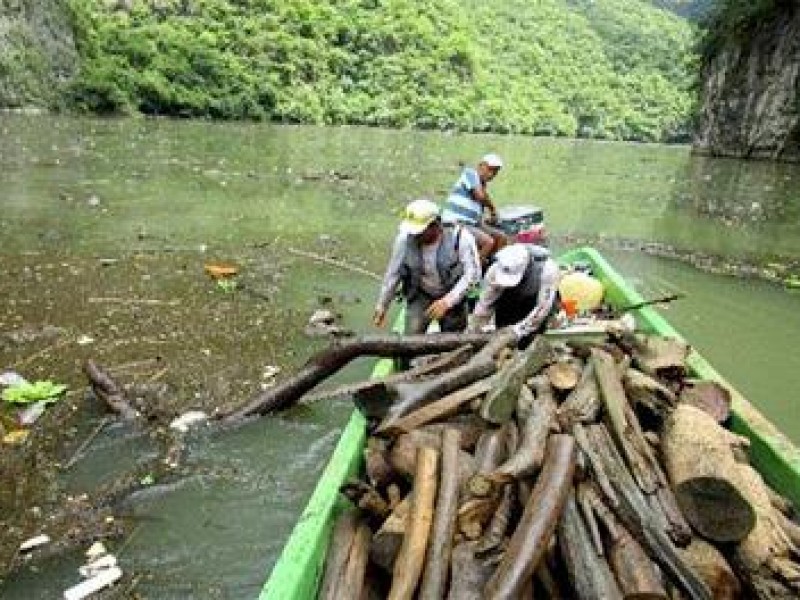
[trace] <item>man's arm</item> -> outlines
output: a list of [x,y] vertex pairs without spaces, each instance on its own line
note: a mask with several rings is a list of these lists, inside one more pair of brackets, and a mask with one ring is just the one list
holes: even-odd
[[542,272],[540,289],[537,298],[537,304],[529,314],[523,319],[514,325],[513,329],[518,339],[535,331],[547,317],[550,313],[557,294],[557,288],[559,277],[559,268],[556,262],[551,259],[547,259]]
[[375,314],[374,319],[376,325],[382,325],[383,320],[386,312],[393,299],[400,281],[400,271],[405,252],[407,235],[401,233],[397,235],[393,244],[392,253],[383,279],[375,309]]

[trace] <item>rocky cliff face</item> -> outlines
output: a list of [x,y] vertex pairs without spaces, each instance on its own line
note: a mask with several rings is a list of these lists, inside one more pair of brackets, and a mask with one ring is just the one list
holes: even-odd
[[800,161],[800,10],[795,5],[751,26],[751,34],[737,41],[729,41],[707,62],[703,77],[702,111],[695,141],[695,152],[723,156]]
[[50,107],[58,103],[61,90],[77,68],[78,60],[66,0],[0,0],[0,107],[10,108],[33,107]]

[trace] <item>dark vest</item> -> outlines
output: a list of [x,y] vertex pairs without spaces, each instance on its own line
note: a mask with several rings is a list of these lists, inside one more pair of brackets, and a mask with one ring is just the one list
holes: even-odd
[[[451,289],[463,275],[464,268],[459,258],[459,250],[461,227],[444,227],[442,237],[437,250],[436,263],[439,276],[445,290]],[[415,238],[409,236],[407,239],[405,256],[401,268],[400,274],[402,285],[402,292],[407,300],[412,300],[418,296],[421,291],[420,285],[422,270],[422,255],[421,246]]]
[[511,288],[506,288],[495,303],[495,321],[497,328],[513,325],[527,316],[536,306],[541,285],[542,270],[547,259],[547,254],[535,252],[529,247],[530,259],[523,275],[518,285]]

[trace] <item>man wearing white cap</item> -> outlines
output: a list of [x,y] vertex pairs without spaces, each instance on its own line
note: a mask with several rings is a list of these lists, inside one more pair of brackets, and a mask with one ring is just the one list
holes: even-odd
[[495,239],[491,232],[482,229],[485,211],[490,222],[496,220],[496,208],[487,191],[487,186],[496,176],[503,166],[503,161],[498,155],[490,153],[483,156],[476,169],[469,167],[464,168],[458,180],[451,191],[444,205],[442,219],[445,224],[460,223],[466,225],[474,236],[478,245],[481,256],[485,258],[495,249]]
[[496,328],[511,326],[522,346],[527,346],[535,333],[540,333],[545,329],[548,317],[557,310],[559,266],[551,257],[547,249],[531,244],[512,244],[497,252],[494,262],[484,276],[484,288],[474,309],[470,330],[480,330],[494,315]]
[[399,287],[406,301],[405,333],[424,333],[432,320],[438,320],[442,331],[462,331],[466,328],[468,312],[465,299],[468,289],[479,282],[480,272],[476,244],[470,232],[461,227],[443,227],[438,206],[430,200],[420,199],[409,203],[394,243],[391,258],[385,274],[373,318],[373,323],[380,327],[384,326],[387,310]]

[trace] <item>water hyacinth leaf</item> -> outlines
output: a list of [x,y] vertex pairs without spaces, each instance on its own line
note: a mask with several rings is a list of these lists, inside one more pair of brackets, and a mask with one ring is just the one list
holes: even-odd
[[60,395],[67,389],[67,385],[53,383],[52,381],[47,380],[31,383],[24,383],[8,387],[2,393],[3,400],[9,403],[20,404],[28,404],[42,400],[51,402],[55,402]]

